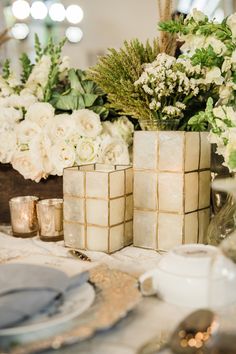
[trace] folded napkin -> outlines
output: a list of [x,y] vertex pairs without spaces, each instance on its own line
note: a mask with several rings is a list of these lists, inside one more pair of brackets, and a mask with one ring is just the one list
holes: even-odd
[[7,328],[17,325],[41,312],[48,313],[53,313],[65,298],[67,291],[74,287],[78,287],[86,282],[89,277],[88,272],[81,273],[70,278],[63,272],[49,267],[26,264],[9,264],[9,265],[0,265],[0,329]]

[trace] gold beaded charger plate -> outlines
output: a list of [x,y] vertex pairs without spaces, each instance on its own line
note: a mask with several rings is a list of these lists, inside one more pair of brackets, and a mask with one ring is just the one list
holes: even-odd
[[43,351],[45,350],[56,349],[74,344],[92,337],[96,332],[108,329],[115,325],[119,320],[123,318],[133,309],[138,305],[142,298],[141,294],[138,289],[137,283],[137,279],[131,275],[118,270],[110,269],[106,266],[99,266],[90,270],[90,281],[93,285],[95,289],[95,299],[92,305],[74,322],[73,327],[54,336],[23,344],[17,343],[6,351],[6,353],[17,354],[31,354]]

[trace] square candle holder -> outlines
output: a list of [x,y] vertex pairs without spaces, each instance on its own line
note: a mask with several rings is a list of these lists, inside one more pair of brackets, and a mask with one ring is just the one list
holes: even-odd
[[207,133],[174,131],[135,131],[134,144],[134,226],[134,245],[139,247],[163,250],[168,250],[180,244],[203,242],[203,237],[209,223],[210,211],[210,144],[207,140]]
[[133,243],[133,171],[131,166],[118,165],[114,166],[101,164],[89,164],[64,169],[63,180],[64,210],[64,238],[66,246],[79,249],[111,253]]

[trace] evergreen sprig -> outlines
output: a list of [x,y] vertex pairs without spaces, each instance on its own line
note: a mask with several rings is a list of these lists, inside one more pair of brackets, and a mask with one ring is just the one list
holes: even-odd
[[119,50],[109,49],[109,54],[103,57],[101,57],[97,65],[89,70],[88,74],[90,79],[96,82],[108,95],[109,107],[118,111],[122,114],[128,115],[141,120],[141,119],[146,120],[153,119],[152,114],[149,108],[149,103],[142,89],[134,86],[134,82],[138,80],[143,71],[143,64],[153,62],[159,53],[159,48],[157,40],[154,40],[152,45],[147,41],[145,45],[136,39],[130,42],[125,41],[123,47]]
[[21,78],[23,83],[25,83],[28,79],[32,71],[33,67],[33,65],[30,60],[27,54],[25,53],[23,53],[20,58],[20,59],[22,66],[22,71]]
[[10,61],[8,58],[4,63],[2,69],[3,74],[2,77],[7,80],[9,77],[11,73],[10,65]]

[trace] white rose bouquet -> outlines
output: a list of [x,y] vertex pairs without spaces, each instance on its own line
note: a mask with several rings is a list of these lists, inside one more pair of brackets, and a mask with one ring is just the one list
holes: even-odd
[[[62,175],[64,168],[77,165],[97,162],[115,164],[129,164],[130,160],[129,153],[129,146],[132,145],[133,124],[125,117],[115,119],[111,122],[102,122],[108,118],[109,111],[105,106],[105,96],[101,89],[92,81],[87,78],[86,73],[69,68],[69,62],[67,57],[61,58],[61,51],[63,43],[56,45],[50,40],[46,48],[42,48],[36,35],[36,61],[33,65],[25,53],[21,58],[22,66],[22,77],[19,81],[10,67],[10,62],[6,61],[3,68],[3,73],[0,77],[0,163],[9,163],[27,179],[31,179],[37,182],[51,175]],[[106,129],[108,124],[111,129]]]

